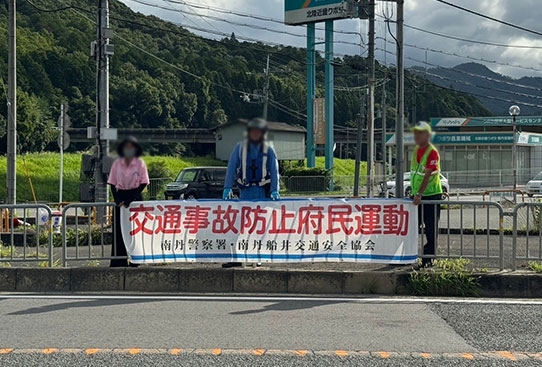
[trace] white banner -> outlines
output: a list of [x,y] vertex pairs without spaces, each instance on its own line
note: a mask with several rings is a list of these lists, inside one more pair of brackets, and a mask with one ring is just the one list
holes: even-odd
[[417,260],[418,232],[417,208],[408,200],[362,199],[351,200],[327,199],[292,199],[277,201],[184,201],[138,202],[122,210],[121,215],[123,236],[131,261],[136,264],[174,262],[369,262],[399,264],[413,263]]

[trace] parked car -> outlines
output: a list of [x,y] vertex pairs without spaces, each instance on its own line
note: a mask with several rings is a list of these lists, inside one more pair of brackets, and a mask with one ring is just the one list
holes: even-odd
[[[222,198],[227,168],[225,167],[195,167],[182,170],[175,181],[167,185],[165,195],[165,200],[184,200],[205,199]],[[237,195],[236,189],[234,189],[234,194]]]
[[[404,181],[403,185],[405,190],[405,197],[409,197],[413,195],[410,181],[411,179],[411,174],[412,173],[408,172],[404,174]],[[395,178],[391,180],[386,182],[387,192],[389,197],[396,196],[396,191],[395,187],[396,185]],[[444,175],[440,174],[440,177],[443,190],[444,193],[450,193],[450,188],[448,180]]]
[[536,194],[542,194],[542,172],[540,172],[531,180],[527,183],[525,190],[529,197],[533,197]]

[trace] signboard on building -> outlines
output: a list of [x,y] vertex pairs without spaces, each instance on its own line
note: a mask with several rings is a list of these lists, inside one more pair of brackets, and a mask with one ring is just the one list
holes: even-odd
[[[432,139],[432,143],[436,145],[492,145],[513,144],[513,133],[508,133],[436,133]],[[538,139],[542,144],[542,139],[540,135],[536,134],[529,134],[523,133],[518,135],[518,142],[521,144],[532,145]],[[408,133],[404,135],[404,145],[415,145],[413,135],[414,134]],[[394,146],[396,142],[394,134],[389,134],[387,138],[387,146]]]
[[300,199],[295,200],[247,202],[235,201],[187,201],[143,202],[135,203],[121,211],[122,233],[131,261],[138,264],[149,263],[180,262],[368,262],[402,264],[413,263],[417,260],[418,236],[417,207],[408,201],[364,199],[346,200],[325,200]]
[[350,17],[354,15],[354,7],[351,2],[343,0],[285,0],[285,23],[287,24],[296,25],[336,19],[342,19]]
[[325,107],[325,98],[315,98],[314,101],[314,122],[315,140],[315,144],[323,145],[326,144],[326,130]]
[[[432,126],[436,128],[447,128],[470,127],[482,127],[505,126],[511,126],[513,122],[513,118],[510,116],[505,116],[503,117],[480,117],[458,118],[432,118],[431,121]],[[542,116],[519,116],[517,119],[517,125],[526,126],[542,126]]]

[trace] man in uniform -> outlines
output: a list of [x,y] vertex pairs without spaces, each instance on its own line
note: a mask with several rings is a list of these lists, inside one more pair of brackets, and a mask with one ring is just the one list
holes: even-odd
[[[423,254],[433,256],[436,254],[436,249],[438,234],[438,227],[441,209],[440,204],[424,204],[424,201],[441,201],[443,192],[440,177],[440,157],[437,149],[431,143],[432,130],[429,123],[421,121],[412,130],[414,134],[414,139],[416,144],[411,161],[411,184],[413,199],[413,203],[419,207],[419,225],[424,225],[427,242],[424,247]],[[422,266],[427,267],[432,265],[432,258],[422,257]]]
[[223,200],[232,199],[234,183],[239,187],[241,200],[255,200],[269,198],[275,200],[280,199],[279,192],[279,173],[277,157],[274,150],[268,143],[266,137],[268,128],[267,123],[264,119],[258,118],[249,121],[247,125],[247,135],[245,140],[237,144],[231,155],[228,165],[223,196]]
[[[235,184],[238,186],[241,200],[257,200],[266,199],[279,200],[279,174],[278,163],[275,151],[268,143],[266,138],[268,127],[267,122],[263,119],[257,118],[249,121],[247,125],[246,139],[236,145],[231,155],[228,165],[223,196],[223,200],[229,200],[233,198],[233,188]],[[241,266],[241,263],[234,262],[222,265],[227,268]],[[260,266],[261,262],[256,265]]]

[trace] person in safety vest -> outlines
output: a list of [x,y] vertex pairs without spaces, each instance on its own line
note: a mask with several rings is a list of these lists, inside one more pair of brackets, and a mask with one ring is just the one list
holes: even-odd
[[[414,134],[414,139],[416,144],[411,161],[411,183],[413,203],[419,207],[419,225],[424,225],[427,242],[424,247],[424,255],[435,256],[438,234],[438,226],[440,218],[441,208],[440,204],[424,204],[424,201],[441,201],[443,192],[440,177],[440,156],[438,150],[431,143],[432,130],[430,124],[422,121],[418,123],[411,129]],[[422,266],[427,267],[432,265],[432,259],[423,257],[422,260]]]
[[278,163],[275,151],[268,143],[266,137],[268,128],[267,123],[264,119],[257,118],[249,121],[247,127],[247,132],[245,140],[237,144],[232,153],[229,161],[223,194],[223,199],[228,200],[233,198],[233,188],[235,184],[239,187],[241,200],[253,200],[269,198],[273,200],[279,200],[279,174]]

